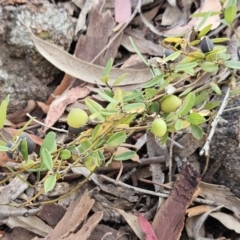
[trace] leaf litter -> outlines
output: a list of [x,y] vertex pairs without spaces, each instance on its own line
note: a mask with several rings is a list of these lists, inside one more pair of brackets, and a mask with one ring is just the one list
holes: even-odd
[[[62,159],[65,169],[71,169],[72,173],[64,177],[62,181],[67,181],[68,177],[76,186],[67,194],[57,191],[56,195],[46,193],[41,196],[41,188],[34,192],[30,193],[33,186],[26,184],[29,175],[18,175],[13,179],[9,179],[10,183],[1,189],[1,203],[12,204],[11,209],[5,205],[1,205],[1,211],[8,220],[4,223],[10,228],[22,227],[28,229],[46,239],[105,239],[104,236],[113,235],[115,240],[122,232],[109,227],[103,232],[99,232],[98,225],[107,226],[106,222],[111,221],[123,225],[123,233],[127,232],[126,221],[132,230],[131,234],[134,239],[162,239],[180,239],[185,226],[189,237],[196,239],[204,237],[207,232],[203,229],[207,218],[210,216],[216,219],[227,228],[239,234],[239,217],[240,202],[229,189],[224,186],[207,184],[200,181],[201,177],[190,165],[185,163],[178,167],[179,173],[169,193],[169,188],[164,188],[165,175],[174,153],[183,158],[190,158],[202,144],[193,142],[187,133],[176,142],[172,141],[167,142],[168,148],[161,148],[155,138],[147,137],[147,155],[146,158],[141,147],[140,152],[127,159],[137,162],[149,161],[151,168],[150,176],[157,192],[135,181],[136,186],[132,186],[102,175],[97,171],[91,174],[85,167],[75,167]],[[68,107],[87,96],[91,95],[91,88],[80,85],[80,79],[93,88],[106,85],[101,79],[103,77],[104,67],[109,56],[98,59],[97,64],[91,64],[92,56],[99,54],[99,49],[95,45],[99,37],[96,33],[96,39],[92,41],[94,32],[81,36],[74,56],[69,54],[39,38],[30,32],[32,40],[40,53],[50,62],[65,73],[66,81],[56,93],[54,98],[49,99],[46,106],[40,104],[47,114],[44,120],[46,126],[42,127],[45,133],[57,123]],[[26,218],[21,216],[26,214],[33,215],[42,210],[33,208],[42,204],[56,202],[67,197],[79,188],[80,194],[72,199],[66,213],[60,221],[55,225],[53,230],[39,217],[33,216]],[[143,69],[115,68],[111,69],[109,82],[110,88],[116,79],[124,73],[129,74],[117,85],[123,88],[127,87],[131,90],[136,89],[136,85],[141,85],[152,78],[152,74],[147,67]],[[128,36],[135,34],[135,43],[141,54],[156,55],[163,55],[163,48],[150,40],[146,40],[140,32],[127,28],[120,36],[115,46],[116,50],[121,45],[127,48],[129,52],[134,52],[127,40]],[[142,14],[140,14],[143,23],[156,34],[162,36],[176,35],[199,24],[200,20],[195,19],[188,22],[183,17],[176,4],[172,6],[184,21],[182,26],[176,25],[176,21],[172,22],[167,13],[170,6],[163,8],[161,3],[158,8],[164,10],[163,20],[168,20],[169,30],[156,30],[152,23],[145,21]],[[76,29],[76,35],[86,25],[89,30],[96,23],[87,22],[87,14],[96,11],[97,1],[91,6],[86,3],[78,4],[82,9]],[[198,12],[213,11],[221,11],[218,1],[206,1],[200,4]],[[37,108],[35,102],[33,108],[29,105],[24,111],[24,115],[18,116],[18,112],[8,116],[8,120],[17,119],[18,123],[22,123],[26,112],[33,112]],[[210,24],[212,30],[216,29],[221,22],[218,14],[207,19],[201,29]],[[138,167],[128,175],[124,170],[125,162],[121,162],[122,175],[120,179],[126,179],[131,182],[141,168]],[[95,201],[93,195],[97,195],[94,191],[96,185],[104,199],[97,207],[93,208]],[[112,150],[116,155],[131,152],[130,144]],[[121,5],[122,10],[128,13],[124,18],[118,21],[127,22],[129,18],[129,7]],[[160,157],[165,159],[166,165],[162,162],[152,164],[149,158]],[[103,211],[104,207],[113,210],[110,215],[121,213],[123,219],[109,215]],[[24,200],[28,203],[14,212],[14,210],[20,200]],[[18,133],[13,124],[8,130],[13,137]],[[84,149],[75,149],[75,159],[79,158],[80,151],[87,151],[88,147]],[[32,140],[40,146],[42,145],[42,139],[35,136]],[[147,221],[140,213],[140,209],[150,216]],[[94,49],[81,52],[81,48],[88,45]],[[84,132],[86,138],[94,132],[89,129]],[[126,203],[119,209],[117,200]],[[14,162],[14,169],[20,167],[19,162]],[[12,162],[8,161],[1,164],[12,166]],[[157,205],[157,199],[159,199],[160,210],[156,210]],[[113,38],[112,27],[108,39]],[[190,8],[183,13],[188,17]],[[102,43],[101,49],[107,45],[107,41]],[[136,1],[131,1],[133,7],[137,6]],[[117,172],[111,171],[111,176],[116,176]],[[108,122],[107,129],[111,129],[112,125]],[[148,1],[141,7],[151,5]],[[61,197],[52,200],[52,196],[60,196]],[[225,208],[232,212],[221,211]],[[113,54],[115,50],[111,50],[108,54]],[[92,51],[90,55],[84,57],[88,52]],[[123,128],[129,128],[128,122]],[[37,173],[39,178],[41,165]],[[103,13],[99,12],[100,16],[105,17]],[[31,205],[32,211],[26,208]],[[43,239],[38,236],[33,239]],[[26,130],[31,129],[29,124]],[[128,53],[131,60],[132,54]],[[189,208],[192,204],[196,207]],[[56,211],[51,214],[56,216]],[[118,121],[118,117],[112,121]],[[57,133],[60,137],[63,133]],[[55,165],[57,159],[53,159]],[[97,232],[98,238],[94,237]],[[94,129],[96,135],[98,130]],[[121,11],[117,7],[116,11]],[[127,139],[133,141],[131,137]],[[111,153],[106,151],[106,155]],[[90,213],[91,209],[95,213]],[[15,195],[11,194],[15,191]]]

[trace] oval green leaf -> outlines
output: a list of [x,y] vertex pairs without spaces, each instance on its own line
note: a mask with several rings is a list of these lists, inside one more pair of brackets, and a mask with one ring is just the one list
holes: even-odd
[[180,109],[179,114],[182,116],[184,116],[189,113],[189,112],[192,108],[194,106],[195,100],[195,94],[191,92],[186,96],[186,97],[184,101],[183,107]]
[[115,133],[110,137],[106,143],[106,145],[113,147],[116,147],[120,145],[125,142],[127,137],[125,133],[123,132],[119,132]]
[[115,156],[114,157],[113,159],[117,161],[122,161],[129,160],[133,157],[135,156],[136,152],[134,151],[128,150],[130,151],[119,154]]
[[65,149],[61,151],[60,156],[61,159],[66,160],[70,158],[71,156],[71,152],[69,150]]
[[50,191],[55,187],[56,181],[56,175],[49,175],[46,179],[44,183],[44,189],[45,193],[49,192]]
[[191,125],[191,132],[194,138],[198,139],[198,140],[202,139],[203,135],[203,133],[202,128],[197,125]]
[[40,150],[40,157],[42,157],[42,153],[43,149],[46,149],[51,153],[57,150],[56,138],[56,134],[52,131],[48,133],[45,137],[42,143]]
[[44,148],[42,150],[42,162],[45,167],[49,170],[51,170],[53,167],[53,162],[50,152],[49,153],[48,149]]
[[203,71],[212,73],[213,72],[217,71],[218,69],[218,65],[216,63],[212,62],[211,62],[205,61],[207,62],[203,62],[200,66]]
[[198,125],[204,123],[206,120],[204,117],[197,113],[193,113],[189,114],[186,118],[186,120],[190,123],[194,125]]

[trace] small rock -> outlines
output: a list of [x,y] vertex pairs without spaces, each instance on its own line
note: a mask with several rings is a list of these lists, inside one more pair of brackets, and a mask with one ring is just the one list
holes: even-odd
[[64,9],[57,6],[46,1],[42,1],[39,4],[29,3],[19,6],[0,6],[0,93],[0,101],[10,94],[10,103],[8,108],[8,112],[12,112],[24,108],[28,100],[31,99],[42,101],[46,100],[50,93],[47,85],[54,80],[54,79],[61,72],[41,56],[36,49],[30,37],[28,30],[20,23],[22,22],[32,30],[35,35],[45,40],[58,46],[68,52],[72,40],[74,27],[70,17]]

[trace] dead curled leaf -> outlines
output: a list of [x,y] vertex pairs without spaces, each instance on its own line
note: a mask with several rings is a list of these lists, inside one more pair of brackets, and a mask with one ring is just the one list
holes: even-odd
[[[81,60],[75,57],[55,46],[35,36],[29,29],[30,33],[31,33],[31,37],[39,53],[55,66],[59,69],[72,76],[80,79],[84,81],[89,83],[101,85],[106,85],[99,79],[103,76],[104,68]],[[148,68],[143,70],[129,69],[123,69],[113,68],[110,73],[110,79],[108,83],[111,85],[115,80],[123,74],[127,73],[126,77],[118,86],[132,85],[144,83],[152,78],[152,75]]]

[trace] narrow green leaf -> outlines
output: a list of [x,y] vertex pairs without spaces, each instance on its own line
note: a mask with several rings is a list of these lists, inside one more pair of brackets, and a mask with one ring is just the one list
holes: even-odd
[[0,129],[2,129],[4,125],[6,119],[7,111],[7,102],[8,101],[4,100],[1,102],[0,109]]
[[8,147],[4,146],[0,146],[0,152],[6,152],[10,149]]
[[206,12],[204,16],[200,22],[197,27],[197,30],[201,29],[201,27],[205,24],[207,20],[211,15],[212,12],[210,11],[211,12]]
[[52,131],[48,133],[45,137],[42,143],[40,150],[40,156],[42,159],[42,153],[43,149],[46,149],[51,153],[57,150],[56,138],[56,134]]
[[114,114],[119,112],[119,110],[115,109],[104,109],[101,111],[101,115],[104,116],[110,116]]
[[217,93],[219,95],[223,94],[222,93],[221,90],[217,84],[212,82],[211,84],[210,82],[210,85],[213,91]]
[[206,120],[204,117],[197,113],[193,113],[189,114],[186,118],[187,121],[192,124],[197,125],[204,123]]
[[165,62],[172,61],[176,60],[180,55],[181,55],[182,51],[177,51],[175,52],[174,52],[162,60]]
[[[102,109],[103,111],[103,107],[99,104],[93,100],[89,98],[86,98],[85,101],[85,103],[87,107],[92,114],[99,113]],[[97,119],[100,121],[104,121],[104,120],[103,116],[99,115],[98,114]]]
[[203,71],[212,73],[213,72],[217,71],[218,69],[218,64],[217,64],[213,62],[209,62],[205,61],[207,62],[203,62],[200,66]]
[[71,152],[69,150],[65,149],[63,150],[62,150],[60,154],[60,158],[66,160],[70,158],[71,156]]
[[50,152],[49,153],[48,149],[44,148],[42,150],[42,162],[45,167],[49,170],[51,170],[53,167],[53,162]]
[[147,61],[143,56],[139,50],[131,37],[129,37],[131,43],[135,51],[142,61],[143,62],[148,66],[149,66],[148,62]]
[[221,103],[220,101],[213,101],[215,102],[210,102],[205,105],[204,108],[204,109],[209,110],[211,110],[219,106]]
[[149,81],[142,85],[142,88],[149,88],[154,86],[157,85],[161,86],[164,81],[163,75],[161,74],[162,75],[158,75],[154,77]]
[[119,154],[115,156],[114,157],[113,159],[117,161],[120,161],[129,160],[133,157],[135,157],[133,156],[137,153],[134,151],[132,151],[128,150],[130,151]]
[[195,94],[191,92],[186,96],[186,97],[184,101],[183,107],[180,109],[179,114],[182,116],[184,116],[189,113],[189,112],[192,108],[194,106],[195,100]]
[[228,7],[224,10],[224,19],[225,19],[227,23],[232,24],[233,21],[235,20],[237,11],[237,7],[233,5]]
[[128,73],[125,73],[123,74],[119,77],[113,82],[112,86],[116,86],[120,83],[127,77]]
[[49,192],[50,191],[55,187],[56,183],[56,175],[49,175],[46,179],[44,183],[44,189],[45,193]]
[[[195,16],[197,18],[206,16],[207,13],[210,13],[208,12],[199,12],[201,13],[192,14],[190,17],[194,18]],[[220,12],[215,11],[211,12],[210,16],[213,16],[221,14],[221,12]]]
[[201,127],[197,125],[191,125],[191,132],[194,138],[198,139],[198,140],[202,139],[203,135],[203,132]]
[[92,140],[95,140],[99,135],[101,129],[100,125],[99,125],[95,126],[95,127],[92,132]]
[[21,143],[21,153],[24,160],[27,161],[28,159],[28,146],[26,138],[24,138],[23,140],[22,138],[20,145]]
[[199,64],[195,62],[191,62],[189,63],[182,63],[178,64],[175,68],[176,71],[183,71],[184,70],[193,68],[197,66]]
[[128,104],[123,107],[123,110],[127,112],[134,113],[139,112],[139,113],[145,110],[145,104],[143,103],[131,103],[133,104]]
[[208,95],[208,94],[207,90],[204,90],[202,91],[196,96],[194,106],[198,106],[196,105],[203,103],[206,99]]
[[188,88],[182,92],[179,96],[180,97],[182,97],[186,95],[190,92],[191,92],[193,88]]
[[117,101],[106,94],[102,92],[97,89],[96,92],[104,99],[111,103],[113,103],[117,104],[118,102]]
[[227,42],[231,39],[227,38],[222,38],[224,37],[220,38],[217,38],[211,39],[213,43],[218,43]]
[[198,35],[198,38],[200,38],[204,36],[211,30],[212,24],[208,24],[210,25],[205,26],[200,32]]
[[230,60],[225,62],[225,66],[233,69],[237,69],[240,70],[240,61],[236,61]]
[[106,143],[106,145],[113,147],[116,147],[120,145],[126,141],[127,137],[125,133],[123,132],[119,132],[115,133],[110,137]]
[[109,75],[113,65],[113,58],[110,58],[107,63],[104,70],[103,77],[105,77]]

